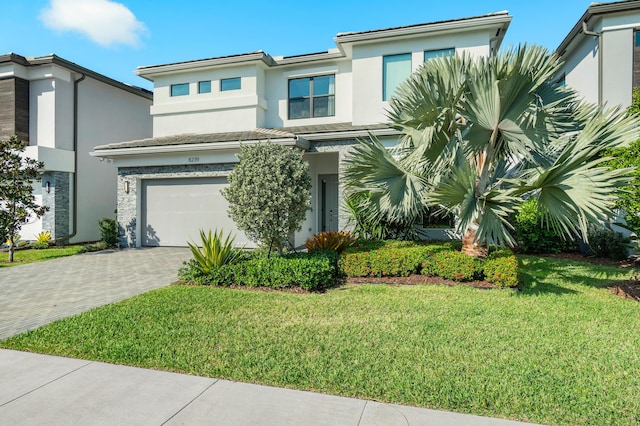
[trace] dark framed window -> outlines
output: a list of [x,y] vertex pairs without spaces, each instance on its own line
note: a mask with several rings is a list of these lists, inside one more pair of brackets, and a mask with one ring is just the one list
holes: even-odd
[[291,79],[289,81],[289,119],[298,119],[305,118],[335,116],[335,75],[324,75],[320,76]]
[[170,96],[180,96],[189,95],[189,84],[187,83],[183,83],[179,84],[174,84],[170,86]]
[[198,82],[198,93],[202,94],[203,93],[210,93],[211,91],[211,81],[202,81]]
[[424,51],[424,63],[428,60],[433,58],[440,57],[453,56],[455,53],[455,48],[444,48],[446,49],[442,49],[428,50]]
[[241,78],[239,77],[234,77],[236,78],[232,78],[222,79],[220,81],[220,91],[240,90],[241,88]]
[[404,53],[406,54],[389,55],[383,57],[383,100],[385,101],[389,100],[401,83],[412,75],[412,62],[411,53]]

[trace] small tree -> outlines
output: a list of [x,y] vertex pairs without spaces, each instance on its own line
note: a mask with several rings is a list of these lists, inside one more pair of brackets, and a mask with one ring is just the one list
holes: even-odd
[[14,238],[19,232],[26,219],[33,214],[39,217],[43,215],[49,208],[38,205],[35,200],[31,183],[38,180],[39,171],[45,164],[23,156],[27,144],[14,136],[8,140],[0,141],[0,181],[0,233],[4,242],[7,238],[9,242],[9,262],[14,262]]
[[275,246],[281,254],[282,247],[294,231],[301,229],[301,224],[310,205],[310,195],[311,181],[307,163],[303,160],[301,151],[280,145],[268,143],[242,146],[239,161],[229,176],[230,186],[222,192],[229,203],[229,214],[239,228],[244,231],[249,239],[261,245],[269,247],[269,253]]

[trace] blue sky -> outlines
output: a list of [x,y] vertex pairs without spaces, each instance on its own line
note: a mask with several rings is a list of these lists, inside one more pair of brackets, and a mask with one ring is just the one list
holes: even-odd
[[513,18],[503,46],[526,42],[539,44],[554,50],[590,4],[591,0],[458,0],[454,2],[389,0],[304,2],[273,1],[159,0],[151,2],[138,0],[5,0],[0,7],[0,53],[12,52],[25,56],[40,56],[52,53],[118,80],[150,89],[152,84],[132,74],[137,66],[160,64],[263,50],[272,55],[291,55],[323,51],[335,47],[333,39],[338,32],[360,31],[479,15],[508,9]]

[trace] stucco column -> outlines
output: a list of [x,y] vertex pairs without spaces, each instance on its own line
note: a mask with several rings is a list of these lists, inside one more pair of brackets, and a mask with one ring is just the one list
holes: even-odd
[[338,201],[339,205],[338,226],[338,230],[345,230],[349,231],[353,230],[353,223],[350,223],[351,216],[345,206],[345,188],[343,176],[344,168],[344,161],[350,153],[352,145],[342,145],[338,151],[338,169],[339,173],[338,186]]

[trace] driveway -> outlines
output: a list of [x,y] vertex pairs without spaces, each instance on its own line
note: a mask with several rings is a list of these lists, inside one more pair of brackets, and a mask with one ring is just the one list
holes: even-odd
[[189,248],[156,247],[151,248],[112,250],[84,254],[0,269],[0,340],[68,316],[72,316],[99,306],[119,301],[172,283],[177,280],[177,271],[183,261],[191,257]]

